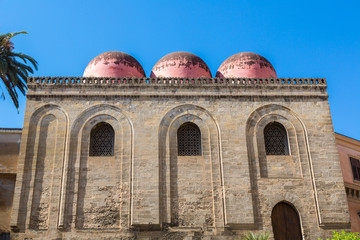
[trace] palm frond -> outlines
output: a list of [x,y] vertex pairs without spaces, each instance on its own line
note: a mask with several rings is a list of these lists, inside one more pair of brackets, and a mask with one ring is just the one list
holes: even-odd
[[[10,39],[20,34],[28,34],[24,31],[20,32],[10,33],[4,34],[0,34],[0,78],[3,82],[14,104],[19,112],[19,106],[17,90],[19,90],[24,96],[28,87],[26,85],[29,74],[34,72],[33,68],[38,71],[38,64],[36,60],[26,54],[13,52],[14,47]],[[32,66],[27,65],[28,60]],[[20,58],[23,62],[18,61]],[[5,96],[2,91],[2,96]]]
[[20,68],[24,70],[29,71],[30,73],[34,73],[33,72],[32,68],[27,65],[20,62],[16,61],[16,59],[9,59],[9,65],[12,67],[16,68]]
[[19,32],[11,33],[7,33],[10,35],[10,39],[11,38],[20,34],[29,34],[25,31],[21,31]]
[[269,235],[269,233],[265,233],[255,234],[252,232],[250,232],[244,236],[244,240],[268,240],[269,238],[270,233]]
[[8,65],[7,61],[3,60],[5,59],[0,58],[0,72],[6,72],[7,67],[8,69]]
[[38,66],[37,66],[38,64],[36,60],[35,60],[31,57],[25,54],[21,53],[13,53],[13,52],[9,55],[11,56],[18,57],[22,59],[26,64],[27,62],[26,60],[30,61],[35,69],[36,70],[38,70]]

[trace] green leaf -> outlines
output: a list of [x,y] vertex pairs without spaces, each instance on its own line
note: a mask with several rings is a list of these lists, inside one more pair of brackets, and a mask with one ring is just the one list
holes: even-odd
[[244,236],[244,240],[268,240],[269,238],[270,233],[269,235],[269,233],[265,233],[255,234],[251,232],[250,232]]
[[[28,34],[24,31],[20,31],[22,32],[17,32],[4,34],[0,34],[0,78],[6,86],[6,89],[18,111],[19,109],[18,95],[17,90],[19,90],[24,96],[28,87],[26,85],[29,74],[34,72],[33,67],[36,71],[38,68],[38,63],[32,57],[22,53],[13,52],[14,47],[10,39],[20,34]],[[21,59],[23,63],[18,61]],[[28,65],[28,61],[32,64]],[[5,95],[2,93],[3,97]]]
[[6,70],[8,66],[7,62],[0,58],[0,72],[6,72]]
[[[359,233],[345,232],[343,229],[341,232],[333,231],[333,237],[330,239],[329,238],[325,240],[359,240],[360,240],[360,238]],[[319,238],[318,240],[323,240]]]

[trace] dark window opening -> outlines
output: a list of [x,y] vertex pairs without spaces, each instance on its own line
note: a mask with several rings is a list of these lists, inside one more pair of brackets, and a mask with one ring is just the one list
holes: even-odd
[[350,161],[352,169],[354,180],[356,180],[360,181],[360,160],[350,157]]
[[104,123],[99,123],[91,130],[90,139],[90,144],[89,155],[92,156],[113,156],[114,154],[114,131],[110,124]]
[[289,155],[289,150],[288,145],[287,134],[285,128],[280,124],[276,122],[274,122],[267,125],[264,130],[264,136],[266,155]]
[[178,129],[177,133],[178,149],[178,155],[181,156],[201,156],[201,134],[200,130],[197,125],[196,125],[192,123],[185,123]]

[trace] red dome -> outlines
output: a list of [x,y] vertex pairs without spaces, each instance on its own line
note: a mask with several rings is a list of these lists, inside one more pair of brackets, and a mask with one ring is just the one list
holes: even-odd
[[173,52],[161,58],[155,65],[152,70],[150,77],[188,77],[195,78],[202,77],[211,78],[211,74],[210,70],[205,62],[199,57],[191,53],[185,52]]
[[265,58],[257,54],[248,52],[244,52],[233,55],[224,61],[220,66],[216,74],[216,77],[223,78],[278,78],[274,68],[270,62]]
[[112,77],[116,78],[127,77],[145,77],[145,73],[141,65],[136,59],[129,55],[125,53],[117,51],[110,51],[101,54],[95,57],[87,66],[84,72],[83,77]]

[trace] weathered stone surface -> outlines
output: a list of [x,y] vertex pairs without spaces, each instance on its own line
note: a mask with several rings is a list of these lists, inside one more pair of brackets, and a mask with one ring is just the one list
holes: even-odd
[[[134,78],[122,79],[100,78],[34,78],[29,81],[28,103],[26,109],[11,224],[13,231],[11,235],[13,239],[201,239],[233,239],[246,232],[272,232],[271,218],[272,208],[283,200],[295,207],[300,216],[304,240],[330,236],[332,230],[349,228],[349,217],[335,142],[324,79],[196,79]],[[111,124],[115,132],[114,157],[89,157],[90,130],[100,122]],[[266,156],[263,135],[264,126],[273,121],[279,122],[287,129],[290,156]],[[177,129],[185,122],[191,122],[197,125],[201,131],[202,155],[187,157],[177,155]]]

